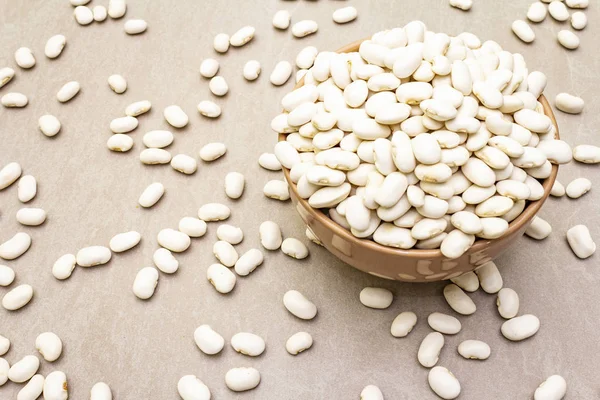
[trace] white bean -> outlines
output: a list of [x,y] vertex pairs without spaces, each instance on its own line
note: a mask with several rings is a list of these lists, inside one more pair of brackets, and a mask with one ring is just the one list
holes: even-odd
[[177,391],[180,397],[184,400],[210,400],[211,396],[210,391],[206,385],[199,379],[194,375],[188,375],[181,377],[177,383]]
[[10,311],[14,311],[19,309],[23,307],[28,304],[31,300],[33,296],[33,288],[29,285],[23,284],[14,288],[5,294],[2,300],[2,304],[5,309]]
[[163,185],[159,182],[155,182],[146,187],[146,188],[139,197],[138,202],[142,207],[147,208],[154,206],[162,197],[164,195],[165,189]]
[[15,162],[11,162],[3,167],[0,171],[0,190],[3,190],[11,185],[21,176],[22,170],[21,166]]
[[39,368],[40,362],[36,356],[32,355],[29,355],[24,357],[20,360],[13,364],[10,368],[8,372],[8,379],[13,382],[18,383],[22,383],[28,381],[32,377],[33,377]]
[[[81,88],[79,83],[76,81],[70,81],[62,86],[60,90],[58,91],[57,96],[58,101],[62,103],[68,102],[70,100],[78,94]],[[120,133],[119,131],[114,133]]]
[[52,137],[59,133],[61,128],[61,124],[59,120],[55,116],[51,115],[44,115],[38,119],[38,125],[41,132],[48,137]]
[[577,161],[584,163],[591,164],[600,163],[600,147],[589,145],[579,145],[573,148],[573,158]]
[[42,224],[46,219],[46,213],[43,209],[39,208],[22,208],[17,211],[16,218],[19,223],[26,226],[37,226]]
[[164,273],[171,274],[177,271],[179,266],[179,262],[177,260],[168,249],[164,248],[159,248],[154,252],[153,257],[153,261],[155,265],[160,271]]
[[43,390],[43,398],[46,400],[68,400],[68,387],[67,378],[64,372],[60,371],[54,371],[47,375],[44,381]]
[[566,193],[568,197],[575,199],[580,197],[587,193],[591,188],[591,182],[586,178],[577,178],[569,183],[566,188]]
[[43,391],[43,387],[45,379],[43,375],[39,374],[35,374],[29,381],[17,394],[17,400],[33,400],[37,399],[41,395]]
[[341,24],[347,23],[352,21],[356,19],[358,15],[356,8],[351,6],[340,8],[334,11],[332,17],[334,22]]
[[167,122],[172,126],[176,128],[181,128],[185,127],[188,123],[189,119],[187,115],[178,105],[172,105],[165,108],[163,112],[164,117]]
[[259,231],[261,243],[264,248],[268,250],[275,250],[279,249],[282,243],[282,236],[281,231],[279,227],[275,222],[270,221],[266,221],[260,224]]
[[534,400],[559,400],[563,399],[566,393],[567,388],[567,384],[564,378],[558,375],[552,375],[543,382],[540,385],[534,392]]
[[132,131],[137,128],[138,124],[137,118],[128,116],[117,118],[112,120],[110,124],[110,128],[113,133],[127,133]]
[[230,42],[231,46],[238,47],[243,46],[253,39],[255,32],[255,28],[251,26],[246,26],[241,28],[233,34],[230,38]]
[[255,357],[263,353],[265,349],[265,341],[259,336],[251,333],[245,332],[240,332],[231,337],[231,345],[236,352],[246,355]]
[[151,298],[153,295],[159,279],[159,274],[157,269],[153,267],[146,267],[137,272],[133,285],[133,291],[136,296],[141,299],[144,300]]
[[218,354],[223,348],[225,343],[224,339],[220,334],[215,331],[208,325],[204,324],[199,326],[194,332],[194,340],[199,349],[204,353],[210,355]]
[[573,50],[578,48],[580,44],[580,40],[578,36],[574,33],[570,31],[566,30],[560,30],[557,35],[558,42],[564,47],[570,50]]
[[147,100],[144,100],[132,103],[126,107],[125,112],[126,116],[136,117],[150,111],[151,107],[151,102]]
[[456,278],[452,278],[451,281],[462,289],[469,292],[475,292],[479,287],[479,280],[475,273],[471,272],[468,272]]
[[19,232],[10,239],[1,244],[0,245],[0,258],[7,260],[11,260],[15,259],[19,257],[27,251],[31,245],[32,239],[28,234],[23,232]]
[[2,67],[4,68],[0,68],[0,88],[1,88],[10,82],[14,76],[15,72],[12,68],[6,67]]
[[363,389],[360,394],[360,399],[363,400],[383,400],[384,398],[382,393],[380,389],[376,386],[372,385],[369,385],[364,388]]
[[431,332],[425,337],[421,343],[419,348],[417,357],[420,364],[426,368],[430,368],[434,366],[437,362],[439,358],[439,355],[444,345],[444,337],[441,333],[437,332]]
[[109,262],[112,256],[111,250],[109,248],[102,246],[91,246],[80,249],[77,253],[76,257],[77,265],[84,267],[91,267],[105,264]]
[[116,74],[114,74],[108,77],[108,84],[109,86],[115,93],[120,94],[124,93],[127,89],[127,82],[123,76]]
[[3,95],[0,101],[4,107],[9,108],[20,108],[24,107],[28,104],[28,100],[27,96],[22,93],[13,92]]
[[230,44],[230,36],[224,33],[219,33],[214,37],[213,42],[213,46],[215,50],[219,53],[224,53],[228,51]]
[[297,259],[303,259],[308,257],[309,253],[308,248],[301,242],[297,239],[293,238],[287,238],[281,243],[281,248],[282,252],[290,257]]
[[229,88],[227,83],[225,79],[221,76],[214,76],[209,82],[209,88],[212,93],[216,96],[220,96],[218,97],[225,96],[228,92]]
[[440,366],[436,366],[429,371],[428,378],[428,382],[431,388],[437,395],[443,399],[449,400],[457,398],[460,394],[461,388],[459,381],[448,369]]
[[213,249],[213,253],[218,260],[224,265],[228,267],[233,267],[238,260],[239,257],[237,252],[233,246],[230,243],[220,240],[214,244]]
[[184,217],[179,221],[178,230],[181,232],[186,234],[191,237],[202,237],[206,233],[207,227],[206,222],[197,218],[191,217]]
[[466,11],[470,10],[473,4],[473,0],[449,0],[449,3],[452,7],[460,9],[464,11]]
[[219,221],[228,219],[231,214],[230,208],[225,205],[218,203],[207,203],[200,207],[198,213],[198,217],[206,222]]
[[584,29],[587,25],[587,17],[585,13],[580,11],[576,11],[578,12],[574,12],[571,16],[571,25],[574,29],[579,30],[580,30]]
[[53,265],[52,272],[53,276],[57,279],[62,280],[66,279],[70,277],[76,265],[76,259],[75,255],[71,254],[65,254],[57,259],[57,260]]
[[544,239],[548,237],[552,231],[552,227],[548,222],[537,216],[534,216],[531,223],[526,230],[525,234],[533,239],[540,240]]
[[136,246],[141,240],[141,236],[138,232],[134,231],[130,231],[115,235],[109,242],[109,246],[112,251],[116,253],[124,252]]
[[571,114],[578,114],[582,112],[584,107],[584,101],[582,98],[565,93],[559,93],[555,99],[555,105],[558,110]]
[[150,131],[146,133],[143,137],[143,142],[146,147],[151,148],[163,148],[169,146],[173,141],[173,135],[170,131],[162,130],[153,130],[155,131]]
[[281,61],[276,64],[269,78],[271,83],[276,86],[280,86],[286,83],[289,79],[292,73],[293,68],[291,64],[287,61]]
[[28,202],[33,199],[36,195],[37,191],[37,183],[35,178],[31,175],[25,175],[20,178],[18,184],[18,195],[19,201],[24,203]]
[[98,22],[102,22],[106,20],[108,16],[108,12],[105,6],[101,5],[96,5],[98,6],[94,6],[92,10],[93,16],[94,21]]
[[286,349],[289,354],[293,355],[297,355],[302,352],[312,347],[313,342],[313,338],[309,333],[305,332],[298,332],[287,339],[286,343]]
[[476,340],[465,340],[459,344],[458,349],[458,353],[463,357],[467,359],[484,360],[490,357],[491,351],[490,346],[486,343],[482,341]]
[[61,340],[55,333],[51,332],[45,332],[37,336],[35,343],[36,348],[45,360],[49,362],[53,362],[57,360],[60,356],[62,352],[63,345]]
[[472,300],[455,284],[449,284],[445,286],[443,292],[444,296],[447,302],[452,309],[458,313],[464,315],[469,315],[473,314],[476,310],[476,306]]
[[522,20],[515,20],[512,24],[511,28],[514,34],[521,40],[526,43],[530,43],[534,41],[535,37],[535,34],[532,29],[528,23]]
[[377,309],[383,309],[388,308],[391,304],[393,300],[393,296],[392,292],[384,288],[366,287],[361,290],[360,295],[360,302],[367,307]]
[[124,25],[124,29],[127,34],[132,35],[140,34],[146,31],[148,26],[147,22],[145,20],[139,19],[131,19],[126,21]]
[[272,25],[276,28],[281,30],[285,30],[289,27],[291,19],[291,16],[288,10],[278,10],[274,15],[272,21]]
[[243,75],[245,79],[249,81],[253,81],[257,79],[259,76],[261,72],[261,67],[260,63],[256,60],[251,60],[247,62],[246,63],[243,68]]
[[307,36],[314,33],[318,31],[318,25],[316,21],[310,20],[302,20],[292,25],[292,33],[294,37],[301,38]]
[[411,312],[401,312],[393,321],[391,327],[391,334],[395,337],[404,337],[408,335],[413,329],[417,322],[417,317],[415,313]]
[[260,375],[259,371],[254,368],[248,367],[243,367],[239,368],[235,368],[231,369],[226,373],[225,380],[227,387],[231,390],[237,392],[249,390],[253,389],[259,385],[260,381]]
[[264,259],[263,253],[257,249],[250,249],[239,258],[235,264],[235,271],[238,275],[242,276],[246,276],[255,270],[259,266],[261,265]]
[[90,392],[90,400],[113,400],[111,389],[106,383],[102,382],[97,382],[92,388]]
[[116,19],[120,18],[124,16],[126,12],[126,0],[109,0],[108,7],[108,14],[111,18]]
[[194,174],[197,169],[197,161],[192,157],[188,155],[184,154],[177,154],[172,158],[171,163],[171,167],[177,171],[187,175]]
[[66,39],[64,35],[55,35],[48,39],[45,46],[45,54],[48,58],[53,59],[59,57],[63,50],[66,44]]
[[452,316],[438,312],[434,312],[429,315],[427,320],[430,327],[434,330],[443,334],[447,334],[451,335],[456,334],[461,331],[461,325],[460,321],[456,318]]
[[513,289],[507,288],[503,288],[498,292],[496,304],[497,304],[499,314],[505,319],[509,319],[514,318],[518,314],[519,308],[519,298],[517,293]]
[[482,289],[487,293],[491,294],[496,293],[502,288],[503,284],[503,280],[499,272],[497,267],[493,261],[488,261],[476,270],[475,271],[479,279]]
[[[0,265],[0,286],[4,287],[9,286],[13,282],[15,277],[15,273],[13,269],[9,267],[4,265]],[[1,344],[2,340],[0,337],[0,356],[3,355],[2,350],[1,352],[2,347]]]
[[547,8],[542,2],[536,1],[529,6],[527,13],[527,17],[530,21],[535,22],[542,22],[546,18],[547,14]]
[[232,291],[235,286],[236,282],[236,276],[228,268],[223,265],[219,264],[213,264],[208,267],[207,272],[207,278],[219,293],[226,294]]
[[190,237],[184,233],[168,228],[160,230],[157,236],[157,240],[159,245],[173,252],[182,252],[188,249],[191,243]]
[[501,332],[504,337],[512,341],[521,341],[535,335],[539,329],[540,325],[540,320],[535,316],[530,314],[526,314],[521,316],[513,318],[503,323],[501,327]]
[[313,319],[317,313],[317,309],[315,305],[303,295],[299,292],[295,290],[289,290],[284,294],[283,298],[283,302],[286,309],[292,314],[300,319],[309,320]]
[[284,201],[289,200],[290,196],[289,194],[289,190],[287,182],[279,180],[271,180],[266,183],[263,189],[264,196],[277,200]]
[[579,258],[584,259],[589,257],[594,254],[596,249],[596,245],[593,240],[591,236],[588,228],[584,225],[577,225],[567,230],[567,239],[570,246],[572,250]]
[[36,60],[32,52],[29,48],[25,47],[20,47],[15,53],[15,60],[18,66],[24,69],[29,69],[35,66]]
[[565,21],[569,18],[569,12],[567,8],[563,2],[558,0],[556,0],[549,3],[548,10],[551,17],[560,22]]

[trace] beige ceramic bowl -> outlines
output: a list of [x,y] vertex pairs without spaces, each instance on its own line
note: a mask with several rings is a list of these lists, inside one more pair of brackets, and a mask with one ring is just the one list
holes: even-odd
[[[292,202],[303,221],[309,226],[327,250],[346,263],[358,269],[373,275],[387,279],[412,282],[427,282],[451,279],[477,268],[486,262],[494,259],[509,248],[524,232],[547,198],[556,179],[559,166],[553,165],[551,175],[543,181],[544,195],[540,200],[529,202],[521,215],[509,224],[509,229],[502,237],[492,240],[477,240],[473,246],[458,259],[449,259],[443,256],[440,250],[421,250],[417,249],[403,250],[384,246],[370,240],[356,238],[348,231],[337,224],[321,211],[310,207],[307,201],[300,198],[295,184],[291,181],[288,169],[282,169],[289,185]],[[544,113],[550,117],[556,129],[556,135],[558,139],[558,128],[553,112],[543,94],[539,99],[544,108]],[[358,51],[361,40],[339,49],[338,53]],[[286,135],[280,133],[279,140],[285,140]],[[300,81],[295,87],[301,87],[304,81]]]

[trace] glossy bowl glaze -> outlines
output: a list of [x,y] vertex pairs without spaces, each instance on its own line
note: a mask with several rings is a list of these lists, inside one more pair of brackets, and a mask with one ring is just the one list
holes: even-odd
[[[524,232],[547,198],[555,181],[558,171],[558,166],[553,164],[550,176],[542,182],[544,189],[544,196],[536,201],[529,202],[523,212],[509,224],[509,229],[502,237],[491,240],[478,239],[470,249],[457,259],[449,259],[443,256],[440,250],[421,250],[417,249],[403,250],[381,245],[371,240],[357,238],[332,220],[320,210],[312,208],[307,201],[299,197],[296,186],[291,180],[289,170],[283,169],[285,178],[289,185],[292,203],[302,219],[320,240],[325,248],[342,261],[360,270],[376,276],[388,279],[411,282],[427,282],[451,279],[476,269],[486,262],[494,259],[509,248]],[[538,100],[543,106],[545,114],[550,117],[556,129],[556,138],[559,138],[558,127],[551,106],[542,94]],[[358,51],[361,40],[343,47],[336,52],[340,53]],[[286,134],[279,134],[279,140],[285,140]],[[302,79],[295,88],[303,85]]]

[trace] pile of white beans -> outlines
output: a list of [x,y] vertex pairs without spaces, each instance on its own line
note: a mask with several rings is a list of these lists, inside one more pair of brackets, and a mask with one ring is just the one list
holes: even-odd
[[[550,0],[534,1],[529,7],[526,16],[528,20],[534,23],[540,23],[545,20],[548,14],[556,21],[560,23],[569,21],[572,28],[578,31],[584,29],[587,25],[587,15],[581,10],[587,8],[589,4],[589,0]],[[511,28],[515,35],[521,40],[526,43],[530,43],[534,41],[536,36],[531,26],[524,20],[515,20],[512,24]],[[557,32],[557,39],[560,45],[567,49],[572,50],[577,49],[580,44],[580,40],[575,32],[564,29]],[[571,15],[569,9],[577,10]],[[544,3],[549,3],[547,7]]]
[[[555,127],[537,100],[546,85],[546,76],[538,71],[529,71],[523,57],[504,50],[494,41],[482,42],[472,33],[463,33],[455,37],[429,31],[421,21],[414,21],[403,27],[377,33],[361,44],[358,52],[339,54],[331,52],[311,52],[309,61],[301,64],[310,67],[304,75],[304,84],[281,99],[284,112],[273,119],[271,129],[288,136],[275,145],[274,153],[281,165],[288,169],[300,197],[313,207],[325,210],[331,219],[357,237],[371,239],[382,245],[403,249],[440,249],[444,256],[457,259],[478,239],[494,239],[504,235],[511,221],[519,216],[529,202],[540,199],[545,194],[540,181],[550,176],[553,164],[569,163],[573,157],[571,147],[564,141],[555,139]],[[289,197],[286,185],[271,186],[268,196],[285,200]],[[580,183],[570,197],[579,197],[590,188]],[[600,149],[593,147],[589,158],[598,163]]]
[[[259,165],[268,170],[288,169],[300,196],[355,236],[396,248],[440,249],[447,258],[458,258],[477,240],[501,237],[528,204],[543,197],[541,181],[550,175],[553,164],[569,163],[573,158],[582,163],[600,163],[600,148],[588,145],[571,146],[555,138],[555,129],[537,99],[547,85],[544,73],[529,70],[522,56],[505,51],[494,41],[481,42],[475,35],[466,32],[454,37],[429,31],[421,21],[414,21],[403,27],[377,33],[354,53],[338,54],[308,46],[298,53],[296,82],[304,78],[304,85],[286,95],[282,101],[284,112],[272,120],[272,129],[287,136],[273,152],[260,155]],[[531,338],[540,328],[540,320],[532,314],[519,315],[519,295],[505,286],[496,265],[490,261],[475,271],[456,278],[442,290],[448,306],[460,315],[471,315],[478,309],[467,293],[481,289],[495,295],[499,315],[506,320],[499,329],[510,342]],[[174,274],[180,266],[174,254],[188,250],[194,238],[204,237],[210,223],[228,220],[232,211],[224,204],[210,203],[202,205],[194,217],[181,217],[177,229],[165,228],[157,233],[158,248],[151,257],[155,267],[140,268],[131,287],[133,294],[144,301],[153,297],[161,274]],[[234,247],[245,239],[241,228],[222,223],[217,229],[213,252],[217,262],[208,267],[205,276],[219,294],[232,292],[239,276],[248,276],[265,261],[263,251],[255,248],[239,255]],[[429,369],[428,384],[441,399],[455,399],[462,391],[458,378],[437,362],[444,346],[444,335],[458,334],[462,328],[459,318],[435,311],[426,320],[433,331],[424,337],[416,355],[419,363]],[[0,358],[0,387],[8,381],[25,384],[16,398],[30,400],[43,396],[47,400],[68,399],[67,376],[61,371],[39,375],[40,358],[28,354],[12,365]],[[85,268],[106,265],[117,254],[139,245],[143,236],[135,230],[116,234],[107,245],[93,245],[59,257],[51,268],[55,279],[67,280],[77,266]],[[140,162],[149,165],[170,164],[174,170],[190,176],[197,171],[197,158],[164,150],[174,142],[172,131],[154,130],[144,134]],[[126,106],[124,115],[110,122],[109,150],[127,153],[134,145],[128,134],[138,127],[138,117],[152,109],[151,101],[141,100]],[[298,238],[284,238],[277,223],[265,220],[258,229],[261,245],[267,251],[281,250],[285,255],[298,260],[308,257],[310,251]],[[108,6],[85,7],[91,0],[72,0],[75,21],[82,25],[122,18],[127,10],[126,0],[109,0]],[[22,166],[13,161],[0,168],[0,192],[18,181],[18,200],[25,204],[37,197],[36,177],[22,174]],[[299,320],[310,321],[317,315],[317,306],[297,290],[288,290],[282,297],[283,306]],[[225,375],[225,386],[236,392],[254,389],[261,381],[260,371],[252,367],[231,368]],[[258,357],[266,350],[266,341],[256,333],[240,332],[229,338],[232,350],[249,357]],[[576,224],[565,235],[576,257],[588,258],[597,248],[586,226]],[[192,334],[198,349],[209,356],[222,352],[226,339],[205,323]],[[230,90],[216,59],[206,58],[199,69],[214,96],[223,97]],[[231,35],[217,34],[212,45],[219,54],[251,42],[255,34],[254,26],[244,26]],[[185,375],[176,385],[183,400],[210,400],[210,389],[195,375]],[[46,362],[53,363],[62,355],[63,342],[54,332],[44,332],[36,338],[35,347]],[[0,259],[13,260],[27,252],[32,243],[31,235],[20,231],[0,245]],[[387,309],[395,299],[392,291],[368,286],[358,295],[361,304],[374,309]],[[30,304],[35,291],[29,284],[20,284],[3,295],[2,306],[11,312]],[[562,399],[567,391],[565,379],[553,374],[536,389],[534,400]],[[465,340],[458,345],[458,353],[466,359],[484,360],[491,356],[491,347],[481,340]],[[557,181],[551,191],[552,196],[580,197],[591,189],[591,181],[579,177],[565,187]],[[392,321],[390,330],[393,337],[406,337],[417,324],[417,314],[405,310]],[[312,347],[312,334],[301,330],[288,338],[284,347],[293,357]],[[232,171],[225,176],[224,190],[229,199],[240,199],[247,183],[243,174]],[[137,201],[142,208],[154,207],[164,195],[166,189],[159,181],[146,186]],[[37,226],[46,222],[46,212],[40,208],[21,207],[15,218],[22,226]],[[170,105],[163,110],[164,119],[175,129],[186,127],[190,119],[179,105]],[[554,103],[563,112],[575,114],[583,112],[583,99],[561,92]],[[266,197],[282,201],[290,199],[288,184],[281,180],[271,180],[262,188]],[[205,162],[216,161],[228,151],[225,143],[213,142],[201,147],[198,157]],[[294,68],[288,61],[280,61],[270,74],[270,82],[277,87],[288,82]],[[550,224],[536,215],[525,233],[538,241],[552,233]],[[38,121],[40,132],[49,137],[59,134],[62,125],[54,115],[43,115]],[[43,51],[50,60],[59,57],[67,43],[63,34],[49,38]],[[82,90],[78,81],[70,81],[60,87],[55,98],[62,103],[70,102]],[[302,19],[291,27],[293,37],[302,38],[319,31],[316,21]],[[22,69],[34,68],[36,61],[33,51],[23,46],[15,52],[15,63]],[[28,106],[28,96],[15,92],[3,95],[0,103],[7,108]],[[352,22],[359,14],[353,6],[336,9],[331,17],[336,24]],[[205,99],[196,106],[202,116],[215,119],[221,115],[220,105]],[[111,388],[100,381],[91,388],[90,400],[112,400]],[[132,18],[124,23],[124,32],[132,36],[147,31],[146,21]],[[292,16],[286,9],[273,15],[272,25],[281,31],[290,28]],[[261,63],[250,59],[241,72],[248,82],[260,78]],[[513,31],[525,43],[536,37],[524,21],[514,21]],[[128,90],[126,78],[117,74],[108,77],[108,86],[118,95]],[[559,22],[570,18],[563,2],[552,1],[547,10]],[[557,38],[564,47],[574,50],[580,41],[572,32],[560,31]],[[544,3],[533,3],[526,17],[540,23],[547,13]],[[0,264],[0,286],[10,286],[16,277],[12,268]],[[360,394],[362,400],[383,400],[381,389],[369,384]],[[588,22],[583,11],[570,15],[572,28],[582,30]],[[16,72],[8,67],[0,68],[0,89],[11,81]],[[473,0],[448,0],[451,6],[468,12]],[[8,352],[12,342],[0,334],[0,357]],[[565,0],[569,8],[586,8],[589,0]],[[308,227],[305,236],[320,246],[320,241]]]

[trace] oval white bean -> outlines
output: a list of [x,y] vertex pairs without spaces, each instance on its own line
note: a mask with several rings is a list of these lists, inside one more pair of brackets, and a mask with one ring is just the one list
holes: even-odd
[[302,352],[312,347],[313,342],[313,338],[309,333],[305,332],[298,332],[291,336],[286,342],[286,349],[289,354],[293,355],[297,355]]
[[31,245],[32,239],[28,234],[23,232],[19,232],[10,239],[1,244],[0,245],[0,258],[7,260],[12,260],[17,258],[24,254],[28,250]]
[[177,154],[172,158],[171,163],[171,167],[177,171],[187,175],[194,174],[197,169],[197,161],[192,157],[188,155],[184,154]]
[[[35,374],[29,381],[17,394],[17,400],[33,400],[37,399],[41,395],[43,391],[43,387],[45,379],[43,375],[39,374]],[[1,379],[0,384],[1,386]]]
[[141,241],[141,236],[138,232],[134,231],[130,231],[115,235],[110,241],[109,244],[111,251],[118,253],[126,251],[136,246]]
[[172,126],[176,128],[181,128],[185,127],[188,123],[189,119],[187,115],[178,105],[172,105],[165,108],[163,112],[164,117],[167,122]]
[[310,20],[302,20],[292,25],[292,33],[294,37],[301,38],[307,36],[314,33],[318,31],[318,25],[316,21]]
[[111,389],[106,383],[102,382],[97,382],[92,388],[90,392],[90,400],[113,400]]
[[241,256],[235,264],[235,271],[238,275],[242,276],[246,276],[255,270],[259,266],[261,265],[264,259],[263,253],[257,249],[250,249],[245,253]]
[[191,243],[190,237],[184,233],[168,228],[160,230],[157,236],[157,240],[159,245],[173,252],[182,252],[188,249]]
[[25,47],[20,47],[22,48],[17,49],[15,53],[15,60],[18,66],[24,69],[29,69],[35,66],[36,60],[32,52],[29,48]]
[[292,66],[289,62],[285,61],[279,61],[274,68],[270,76],[270,82],[276,86],[280,86],[286,83],[289,79],[293,70]]
[[198,211],[198,217],[206,222],[219,221],[228,219],[231,214],[230,208],[225,205],[218,203],[207,203],[200,207]]
[[27,106],[28,102],[27,96],[21,93],[14,92],[3,95],[0,101],[4,107],[9,108],[21,108]]
[[460,394],[461,388],[459,381],[448,369],[440,366],[436,366],[429,371],[428,378],[428,382],[432,390],[443,399],[449,400],[457,398]]
[[283,253],[293,258],[298,259],[303,259],[309,256],[309,251],[308,249],[302,242],[297,239],[293,238],[286,238],[281,245],[281,249]]
[[220,334],[215,331],[208,325],[204,324],[199,326],[194,332],[194,340],[199,349],[204,353],[210,355],[218,354],[223,348],[225,343],[224,338]]
[[540,325],[540,320],[535,316],[530,314],[526,314],[521,316],[513,318],[503,323],[501,327],[501,332],[504,337],[512,341],[521,341],[535,335],[539,329]]
[[109,86],[115,93],[120,94],[124,93],[127,89],[127,82],[123,76],[116,74],[114,74],[108,77],[108,84]]
[[[4,287],[9,286],[13,282],[15,277],[15,273],[13,269],[9,267],[4,265],[0,265],[0,286]],[[1,344],[3,339],[0,338],[0,356],[4,354],[1,350],[2,349],[2,345]]]
[[145,267],[140,270],[137,274],[134,281],[133,286],[133,291],[136,296],[141,299],[144,300],[148,299],[152,297],[158,284],[159,274],[157,269],[153,267]]
[[231,345],[236,352],[253,357],[258,356],[264,352],[265,348],[265,341],[259,336],[251,333],[245,332],[240,332],[231,337]]
[[460,314],[465,315],[469,315],[473,314],[476,310],[476,306],[472,300],[455,284],[449,284],[444,287],[443,293],[446,300],[450,307],[455,311]]
[[48,58],[53,59],[59,57],[63,50],[66,44],[66,39],[64,35],[55,35],[48,39],[45,46],[45,54]]
[[463,357],[467,359],[484,360],[490,357],[491,351],[490,346],[486,343],[482,341],[476,340],[465,340],[459,344],[458,349],[458,353]]
[[19,309],[23,307],[28,304],[31,300],[33,296],[34,292],[31,286],[26,284],[22,284],[14,288],[5,294],[2,300],[2,304],[5,309],[10,311],[14,311]]
[[55,333],[51,332],[45,332],[37,336],[35,343],[36,348],[45,360],[49,362],[53,362],[57,360],[60,356],[62,352],[63,345],[61,340]]
[[550,235],[552,231],[552,227],[548,222],[537,216],[534,216],[531,223],[526,230],[525,234],[530,237],[537,240],[541,240],[546,238]]
[[566,193],[568,197],[575,199],[580,197],[587,193],[591,188],[591,182],[586,178],[577,178],[569,183],[566,188]]
[[168,249],[164,248],[159,248],[154,252],[153,257],[153,261],[155,265],[160,271],[164,273],[171,274],[177,271],[179,266],[179,262],[177,260]]
[[420,364],[426,368],[430,368],[434,366],[437,362],[439,358],[439,355],[444,345],[444,337],[441,333],[437,332],[431,332],[426,336],[421,343],[419,348],[417,357]]
[[244,26],[230,36],[230,44],[235,47],[239,47],[243,46],[253,39],[255,32],[255,28],[251,26]]
[[341,24],[347,23],[352,21],[356,19],[358,15],[356,8],[351,6],[340,8],[334,11],[332,17],[334,22]]
[[577,225],[567,230],[567,240],[572,250],[579,258],[584,259],[589,257],[594,254],[596,249],[596,245],[593,240],[591,236],[588,228],[584,225]]
[[67,378],[64,372],[60,371],[54,371],[47,375],[44,381],[43,390],[43,398],[46,400],[64,400],[68,399],[68,387]]
[[274,15],[272,21],[273,26],[278,29],[282,30],[286,30],[289,27],[291,19],[291,16],[288,10],[278,10]]
[[164,195],[165,189],[163,185],[159,182],[155,182],[146,187],[146,188],[139,197],[138,202],[142,207],[147,208],[154,206],[162,197]]
[[558,375],[552,375],[545,380],[534,392],[534,400],[559,400],[563,399],[566,393],[567,388],[567,384],[564,378]]
[[126,0],[109,0],[108,7],[108,14],[111,18],[116,19],[120,18],[124,16],[126,12]]
[[213,46],[215,50],[219,53],[224,53],[228,51],[230,44],[230,36],[224,33],[219,33],[214,37],[213,42]]
[[108,12],[105,6],[99,5],[95,6],[94,6],[92,10],[94,21],[98,22],[102,22],[106,20],[108,16]]
[[228,268],[223,265],[219,264],[213,264],[208,267],[207,272],[207,278],[219,293],[226,294],[232,291],[235,286],[236,282],[236,276]]
[[260,381],[260,375],[259,371],[254,368],[248,367],[243,367],[239,368],[235,368],[231,369],[226,373],[225,380],[227,387],[231,390],[237,392],[249,390],[253,389],[259,385]]
[[290,290],[285,293],[283,297],[283,302],[286,309],[292,314],[300,319],[309,320],[313,319],[317,315],[317,310],[316,306],[303,295],[299,292],[295,290]]
[[70,277],[76,265],[76,259],[75,255],[71,254],[65,254],[57,259],[57,260],[53,265],[52,272],[53,276],[57,279],[62,280],[66,279]]
[[61,128],[61,124],[59,120],[55,116],[51,115],[44,115],[38,119],[38,125],[41,132],[48,137],[52,137],[58,134]]
[[411,312],[401,312],[393,321],[391,327],[391,334],[395,337],[404,337],[408,335],[413,329],[417,322],[417,317],[415,313]]
[[[57,98],[59,102],[64,103],[69,101],[79,93],[81,88],[79,83],[76,81],[70,81],[62,86],[60,90],[59,90],[57,94]],[[119,131],[114,133],[120,133]]]
[[430,327],[436,331],[443,334],[447,334],[451,335],[456,334],[461,331],[461,325],[460,321],[456,318],[452,316],[438,312],[434,312],[429,315],[427,320]]
[[506,319],[510,319],[515,317],[518,313],[520,304],[518,295],[513,289],[507,288],[503,288],[498,292],[496,304],[497,304],[499,314]]
[[148,26],[147,22],[145,20],[139,19],[130,19],[132,20],[127,20],[124,25],[124,30],[127,34],[131,35],[135,35],[140,34],[146,31]]
[[36,356],[32,355],[27,355],[12,365],[8,371],[7,375],[9,380],[16,383],[22,383],[28,381],[32,377],[33,377],[39,368],[40,362]]
[[279,249],[282,243],[282,236],[281,231],[279,227],[275,222],[270,221],[266,221],[260,224],[259,231],[261,244],[265,249],[270,250],[275,250]]
[[84,267],[91,267],[105,264],[109,262],[112,256],[111,250],[109,248],[102,246],[91,246],[80,249],[77,253],[76,257],[77,265]]
[[194,375],[186,375],[181,378],[178,382],[177,387],[179,396],[184,400],[211,400],[211,393],[208,387],[198,378]]
[[580,44],[580,40],[578,36],[574,33],[570,31],[566,30],[560,30],[557,35],[558,42],[564,47],[570,50],[573,50],[578,48]]
[[558,110],[571,114],[578,114],[582,112],[584,107],[584,101],[582,98],[566,93],[559,93],[555,99],[555,105]]
[[521,40],[526,43],[530,43],[534,41],[535,37],[535,34],[528,23],[522,20],[515,20],[512,24],[511,28],[514,34]]
[[37,226],[42,224],[46,219],[46,213],[43,209],[39,208],[22,208],[17,211],[16,218],[19,223],[26,226]]
[[361,290],[360,295],[360,302],[367,307],[377,309],[383,309],[388,308],[391,304],[393,300],[393,296],[392,292],[384,288],[366,287]]

